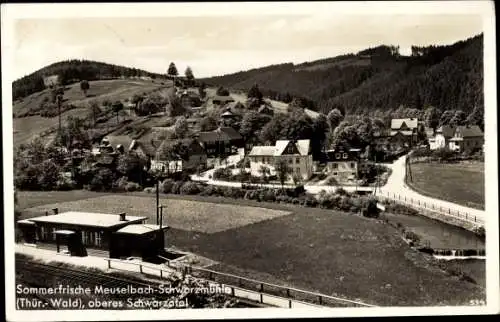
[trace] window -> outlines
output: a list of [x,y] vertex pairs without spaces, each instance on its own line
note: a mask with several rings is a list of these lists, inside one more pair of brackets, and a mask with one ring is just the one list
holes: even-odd
[[343,159],[347,159],[348,157],[347,153],[343,153]]
[[293,160],[291,157],[289,160],[289,164],[293,164]]
[[82,243],[83,245],[87,245],[89,241],[88,237],[87,233],[88,235],[88,232],[84,231],[81,232],[82,239]]
[[332,167],[333,165],[333,169],[338,169],[338,164],[337,163],[333,163]]
[[351,168],[355,168],[355,163],[353,162],[351,162],[350,165]]
[[51,229],[52,239],[53,240],[55,241],[56,239],[56,230],[57,229],[53,228]]
[[336,153],[335,155],[335,159],[340,159],[341,158],[340,153]]
[[300,159],[298,156],[296,159],[296,163],[299,164],[300,163]]
[[296,173],[299,174],[300,174],[301,170],[300,171],[300,167],[297,167],[296,169]]
[[41,239],[43,240],[47,239],[48,232],[46,228],[42,226],[40,227]]
[[99,232],[95,232],[94,235],[95,233],[95,245],[97,246],[101,246],[102,235],[101,234],[103,233]]
[[338,172],[334,172],[333,175],[336,176],[338,175]]

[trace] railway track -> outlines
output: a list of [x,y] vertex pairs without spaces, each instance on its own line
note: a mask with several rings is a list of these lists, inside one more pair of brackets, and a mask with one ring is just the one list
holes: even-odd
[[[30,260],[20,258],[16,258],[16,271],[25,274],[29,277],[29,282],[22,284],[26,287],[45,288],[51,284],[44,281],[50,278],[57,278],[57,285],[69,286],[73,288],[80,286],[84,288],[89,288],[93,291],[90,295],[82,294],[77,295],[63,294],[62,297],[79,297],[84,303],[100,297],[106,297],[118,301],[124,301],[131,298],[138,299],[142,299],[146,301],[170,301],[174,298],[176,294],[169,294],[161,287],[167,283],[159,282],[145,282],[138,279],[119,277],[107,274],[87,271],[74,268],[62,267],[57,265],[34,262]],[[97,286],[104,290],[117,289],[134,289],[151,290],[150,292],[142,294],[131,294],[127,292],[120,294],[106,294],[108,295],[94,294]],[[36,294],[31,294],[27,297],[36,298],[44,302],[44,309],[56,309],[51,299],[55,296]],[[236,299],[238,302],[237,307],[262,307],[262,305],[249,300],[232,297],[229,295],[223,295],[227,299]]]

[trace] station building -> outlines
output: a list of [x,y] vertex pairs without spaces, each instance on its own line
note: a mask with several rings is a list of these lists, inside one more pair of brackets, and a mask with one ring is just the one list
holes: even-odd
[[163,254],[165,245],[167,226],[147,224],[147,217],[131,216],[124,213],[118,214],[109,214],[71,211],[60,213],[54,208],[54,214],[31,218],[18,221],[17,224],[25,243],[33,244],[37,246],[46,245],[56,246],[57,252],[67,253],[73,256],[87,256],[89,251],[97,251],[107,257],[115,258],[139,257],[146,261]]

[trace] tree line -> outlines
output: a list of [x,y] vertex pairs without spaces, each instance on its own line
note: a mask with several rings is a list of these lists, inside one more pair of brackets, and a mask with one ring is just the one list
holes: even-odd
[[447,46],[431,46],[421,47],[413,46],[411,56],[401,56],[397,46],[380,46],[349,55],[328,59],[298,65],[288,64],[275,65],[202,80],[214,86],[223,86],[230,89],[247,91],[255,84],[259,84],[262,93],[267,97],[287,103],[298,97],[309,101],[308,108],[327,114],[334,109],[338,109],[348,114],[378,116],[389,115],[398,109],[401,105],[424,112],[427,107],[433,106],[441,113],[459,110],[464,112],[469,119],[477,119],[484,107],[483,94],[483,34]]
[[33,73],[14,81],[12,85],[13,95],[14,100],[27,96],[31,94],[45,89],[46,85],[44,82],[45,77],[56,75],[58,76],[58,81],[61,85],[65,85],[82,80],[88,81],[124,77],[133,77],[148,76],[152,78],[160,77],[163,75],[145,71],[140,69],[121,66],[88,60],[68,60],[49,65]]

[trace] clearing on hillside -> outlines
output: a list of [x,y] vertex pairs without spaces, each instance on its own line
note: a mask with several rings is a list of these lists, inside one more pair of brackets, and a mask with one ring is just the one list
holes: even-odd
[[[87,105],[89,101],[94,100],[100,103],[106,100],[112,101],[129,99],[136,94],[149,93],[172,85],[168,83],[163,84],[159,81],[151,82],[153,81],[122,79],[110,80],[93,81],[89,82],[90,88],[86,98],[80,89],[79,82],[65,87],[67,88],[64,94],[65,103],[72,104],[81,108],[70,110],[60,114],[64,122],[68,116],[82,116],[88,114]],[[13,119],[14,137],[14,142],[15,146],[19,144],[27,142],[48,129],[57,126],[58,122],[58,117],[46,118],[36,115],[24,117],[16,117]],[[45,98],[50,96],[49,89],[33,94],[15,103],[13,107],[13,115],[15,116],[24,114],[30,111],[37,110]]]

